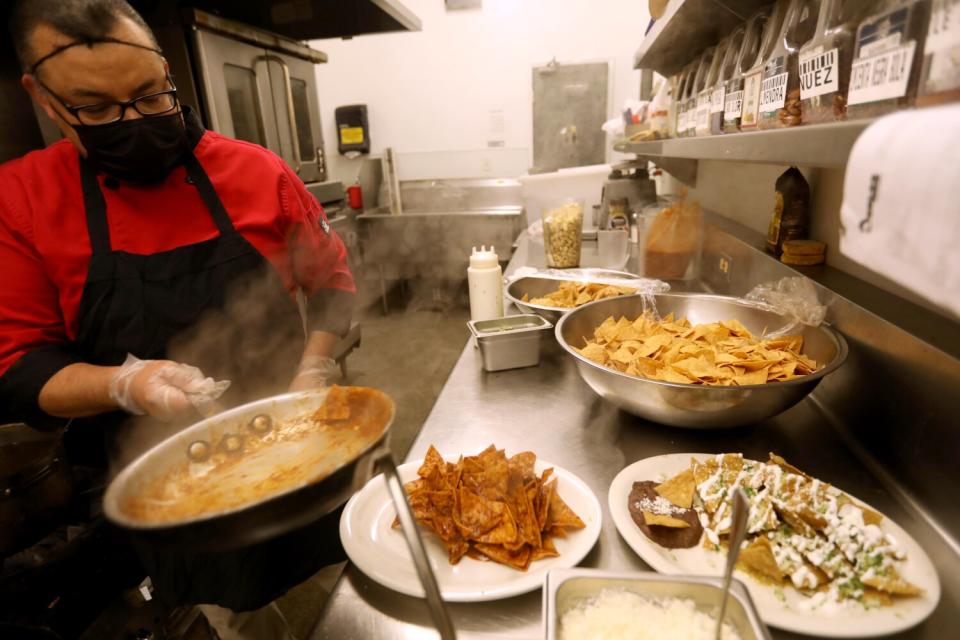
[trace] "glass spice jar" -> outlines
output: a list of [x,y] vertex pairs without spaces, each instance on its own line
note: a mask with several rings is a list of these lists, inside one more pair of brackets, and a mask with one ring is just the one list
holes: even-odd
[[723,133],[734,133],[740,131],[740,127],[743,104],[744,86],[744,73],[751,67],[758,56],[763,32],[769,13],[769,8],[765,8],[752,16],[745,25],[743,41],[739,50],[731,77],[726,81],[724,88]]
[[744,73],[744,95],[740,126],[741,131],[756,129],[759,115],[761,83],[765,64],[775,46],[790,0],[778,0],[764,26],[763,36],[757,58],[749,70]]
[[692,61],[682,72],[676,99],[677,105],[677,114],[674,137],[681,138],[686,136],[687,124],[687,100],[690,87],[693,81],[693,76],[695,72],[694,64]]
[[[695,136],[697,99],[699,92],[702,87],[712,56],[713,49],[711,47],[699,57],[696,63],[696,70],[693,76],[692,82],[688,90],[687,105],[687,113],[688,115],[686,123],[685,137],[691,137]],[[709,56],[705,55],[709,52]]]
[[933,0],[930,20],[926,38],[917,105],[922,106],[960,100],[960,0]]
[[722,56],[721,45],[707,49],[703,55],[703,61],[705,68],[702,79],[702,83],[698,85],[694,131],[694,135],[699,137],[709,135],[709,116],[712,87],[715,81],[719,61]]
[[710,90],[709,129],[709,135],[718,135],[723,134],[725,97],[725,87],[735,71],[736,61],[742,46],[745,30],[744,26],[740,26],[732,32],[720,46],[723,50],[723,55],[716,58],[720,60],[717,69],[717,73]]
[[763,130],[801,125],[801,97],[798,67],[798,55],[800,49],[813,35],[817,20],[818,8],[816,0],[791,0],[774,47],[764,65],[764,71],[761,82],[761,94],[757,128]]
[[813,38],[799,50],[799,67],[801,102],[801,116],[804,124],[838,121],[846,118],[846,101],[857,26],[873,4],[872,0],[822,0],[817,24]]
[[896,110],[913,106],[916,100],[922,62],[922,56],[930,15],[930,0],[883,0],[879,11],[863,19],[858,28],[847,101],[849,118],[877,117]]

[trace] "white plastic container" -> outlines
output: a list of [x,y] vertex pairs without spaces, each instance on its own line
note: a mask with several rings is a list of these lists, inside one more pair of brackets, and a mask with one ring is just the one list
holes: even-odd
[[468,280],[471,321],[478,321],[494,319],[503,317],[503,310],[502,273],[497,254],[492,246],[488,249],[483,245],[479,251],[473,246],[468,269]]

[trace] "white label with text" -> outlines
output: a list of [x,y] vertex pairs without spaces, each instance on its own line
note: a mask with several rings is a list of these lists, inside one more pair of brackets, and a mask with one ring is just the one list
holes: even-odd
[[761,79],[761,72],[758,71],[744,77],[744,94],[741,127],[748,127],[755,126],[757,122],[757,117],[759,110],[759,103]]
[[806,54],[801,54],[799,64],[799,73],[801,92],[801,99],[805,100],[814,97],[838,91],[838,78],[839,64],[838,49],[833,49],[823,52],[813,52]]
[[775,111],[784,107],[786,96],[786,90],[789,73],[786,72],[769,77],[763,80],[761,84],[760,103],[759,112],[765,112]]
[[710,114],[723,112],[724,108],[725,87],[721,85],[712,91],[711,97]]
[[706,133],[709,129],[710,99],[708,92],[703,92],[698,98],[696,112],[695,128],[698,134],[701,133]]
[[853,105],[868,103],[881,100],[898,98],[906,95],[915,49],[915,41],[911,41],[903,46],[865,59],[856,60],[852,67],[850,80],[848,104]]
[[724,112],[724,119],[732,119],[740,117],[742,112],[743,92],[741,89],[740,91],[732,92],[725,97]]

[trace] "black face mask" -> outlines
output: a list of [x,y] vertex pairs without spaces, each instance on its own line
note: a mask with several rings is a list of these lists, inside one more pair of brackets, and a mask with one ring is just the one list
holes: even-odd
[[87,159],[97,170],[122,180],[142,184],[150,184],[160,182],[180,163],[188,147],[182,114],[178,112],[169,115],[145,117],[96,126],[72,125],[87,153]]

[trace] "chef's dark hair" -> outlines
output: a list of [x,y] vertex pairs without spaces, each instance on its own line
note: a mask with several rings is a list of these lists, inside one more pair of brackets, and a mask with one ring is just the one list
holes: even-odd
[[129,19],[145,31],[154,47],[158,49],[154,34],[137,11],[126,0],[18,0],[12,9],[9,26],[17,56],[24,70],[29,72],[35,63],[35,54],[30,45],[30,36],[39,25],[46,24],[76,41],[83,42],[102,41],[113,28],[119,18],[124,17]]

